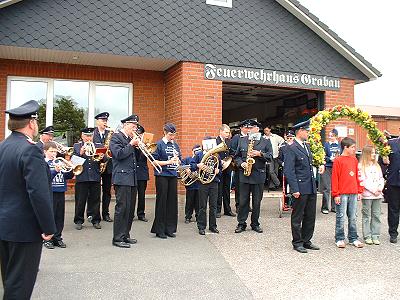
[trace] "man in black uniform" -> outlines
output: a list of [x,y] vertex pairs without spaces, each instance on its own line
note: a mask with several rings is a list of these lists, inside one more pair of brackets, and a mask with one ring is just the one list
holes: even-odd
[[[102,196],[102,219],[107,222],[112,222],[109,213],[109,206],[111,199],[111,188],[112,182],[111,184],[112,170],[112,159],[108,157],[104,157],[107,162],[105,171],[101,174]],[[93,137],[93,142],[96,144],[101,144],[101,147],[104,147],[105,142],[108,137],[110,133],[110,129],[107,129],[107,124],[109,116],[109,112],[102,112],[95,116],[97,126],[94,130]]]
[[123,128],[112,136],[110,143],[110,148],[113,158],[113,173],[112,180],[115,188],[116,200],[113,229],[113,234],[112,245],[123,248],[130,248],[130,244],[135,244],[138,240],[130,238],[130,232],[133,220],[137,190],[136,163],[136,151],[139,151],[135,148],[138,144],[139,140],[135,137],[134,133],[137,129],[137,124],[139,120],[138,115],[132,115],[120,121],[123,123]]
[[53,214],[53,205],[51,196],[50,173],[41,151],[32,140],[38,133],[37,113],[39,106],[36,101],[31,100],[16,108],[5,111],[9,114],[8,129],[13,132],[0,145],[0,248],[1,272],[4,289],[4,299],[29,299],[32,293],[40,263],[42,247],[42,239],[47,241],[51,239],[56,230]]
[[[85,128],[81,130],[81,137],[82,141],[74,144],[74,155],[79,156],[85,159],[83,166],[83,172],[79,175],[76,176],[75,191],[75,212],[74,221],[76,230],[81,230],[84,222],[84,215],[86,203],[87,201],[87,210],[90,214],[90,219],[95,229],[101,229],[100,220],[101,222],[100,213],[100,178],[101,180],[99,163],[101,162],[95,160],[93,156],[87,156],[85,143],[93,142],[93,136],[94,128]],[[101,147],[101,144],[94,144],[95,148]]]
[[[146,156],[140,151],[136,151],[135,156],[136,154],[136,158],[137,166],[136,164],[137,186],[138,197],[137,212],[138,220],[145,222],[149,222],[145,216],[145,195],[147,186],[147,182],[149,179],[149,173]],[[137,126],[137,132],[141,137],[145,131],[144,127],[139,124]]]
[[52,141],[54,137],[54,128],[53,126],[49,126],[39,131],[40,135],[39,141],[35,144],[43,151],[43,149],[44,143]]
[[[224,215],[235,217],[237,214],[233,213],[230,204],[230,186],[232,170],[230,166],[223,170],[220,176],[220,181],[218,184],[217,214],[216,215],[217,218],[221,217],[222,203],[224,208]],[[219,130],[220,133],[216,140],[217,145],[223,142],[227,145],[228,149],[227,151],[219,152],[220,159],[222,160],[229,156],[229,150],[230,142],[229,138],[230,134],[230,129],[228,125],[222,124]]]
[[[308,137],[309,121],[306,121],[292,126],[296,136],[294,142],[286,147],[284,159],[284,172],[290,191],[295,199],[292,205],[291,225],[293,238],[292,243],[295,250],[301,253],[307,253],[307,249],[315,250],[319,250],[318,246],[312,244],[311,239],[313,235],[315,224],[317,191],[312,163],[312,154],[310,148],[306,143]],[[323,173],[323,165],[318,172]]]
[[[253,120],[249,120],[244,124],[249,130],[249,135],[241,139],[240,140],[235,156],[236,165],[239,166],[239,174],[240,194],[239,211],[237,216],[238,224],[235,232],[238,233],[245,231],[247,226],[246,222],[249,212],[249,206],[250,192],[252,195],[251,229],[261,234],[263,231],[259,224],[260,207],[263,194],[264,184],[266,176],[266,168],[265,161],[272,159],[272,146],[269,140],[261,138],[261,134],[259,131],[261,124]],[[254,159],[254,163],[251,168],[251,172],[249,176],[244,176],[244,170],[249,167],[249,158]],[[248,147],[251,143],[253,145],[253,149],[249,151]]]

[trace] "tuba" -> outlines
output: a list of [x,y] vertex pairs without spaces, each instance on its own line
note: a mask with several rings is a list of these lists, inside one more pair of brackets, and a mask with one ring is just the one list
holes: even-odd
[[64,155],[72,156],[74,151],[73,147],[68,147],[61,144],[55,141],[51,141],[56,145],[57,152]]
[[198,179],[202,184],[206,184],[211,183],[214,179],[217,173],[217,170],[219,166],[219,157],[217,153],[225,151],[228,149],[227,145],[222,140],[222,142],[212,149],[205,153],[201,161],[205,166],[205,168],[199,169],[198,174]]
[[185,186],[189,186],[195,182],[199,179],[198,175],[198,171],[194,171],[194,172],[190,170],[190,165],[181,165],[177,167],[177,169],[178,177],[181,183]]
[[83,166],[81,165],[77,165],[75,166],[70,162],[61,157],[57,157],[53,162],[55,165],[59,165],[61,168],[61,172],[66,173],[73,171],[73,174],[77,176],[78,175],[80,175],[83,171]]

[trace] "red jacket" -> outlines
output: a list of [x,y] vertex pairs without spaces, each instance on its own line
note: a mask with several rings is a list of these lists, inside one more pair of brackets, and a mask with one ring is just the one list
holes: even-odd
[[340,156],[335,159],[333,163],[332,176],[332,196],[334,197],[339,196],[343,194],[361,194],[363,191],[363,187],[360,185],[358,165],[358,161],[356,157],[352,156]]

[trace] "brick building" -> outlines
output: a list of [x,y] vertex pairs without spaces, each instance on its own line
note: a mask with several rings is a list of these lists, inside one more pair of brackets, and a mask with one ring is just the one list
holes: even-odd
[[[140,116],[140,123],[158,139],[162,134],[163,122],[174,122],[178,128],[178,140],[184,155],[188,155],[192,145],[207,135],[216,135],[221,122],[233,125],[245,118],[255,118],[262,123],[284,128],[325,108],[338,104],[354,105],[354,85],[378,78],[382,74],[344,41],[295,0],[260,0],[238,1],[234,0],[158,1],[120,0],[115,1],[41,0],[8,1],[0,1],[0,140],[7,134],[4,110],[31,99],[41,101],[45,106],[45,122],[48,126],[61,117],[53,114],[60,97],[72,100],[83,112],[86,125],[93,126],[95,113],[106,110],[111,113],[111,125],[115,127],[120,119],[133,112]],[[349,120],[339,120],[329,126],[354,126]],[[152,182],[147,192],[155,193]]]

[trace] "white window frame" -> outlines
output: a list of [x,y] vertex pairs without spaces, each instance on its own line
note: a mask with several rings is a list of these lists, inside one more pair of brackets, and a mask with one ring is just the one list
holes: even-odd
[[216,6],[232,8],[232,1],[234,0],[226,0],[226,2],[225,3],[221,1],[215,0],[206,0],[206,4],[210,5],[214,5]]
[[[51,78],[29,77],[11,76],[7,76],[7,83],[6,106],[9,110],[11,99],[11,81],[41,82],[47,83],[46,106],[46,126],[53,125],[53,118],[54,96],[54,82],[56,81],[89,82],[88,107],[88,127],[95,127],[94,113],[95,109],[96,89],[97,85],[105,86],[118,87],[122,87],[129,88],[128,99],[128,103],[129,101],[127,116],[132,114],[133,106],[133,83],[118,82],[100,81],[83,80],[67,79]],[[6,114],[5,123],[5,135],[8,136],[10,132],[7,128],[8,116]]]

